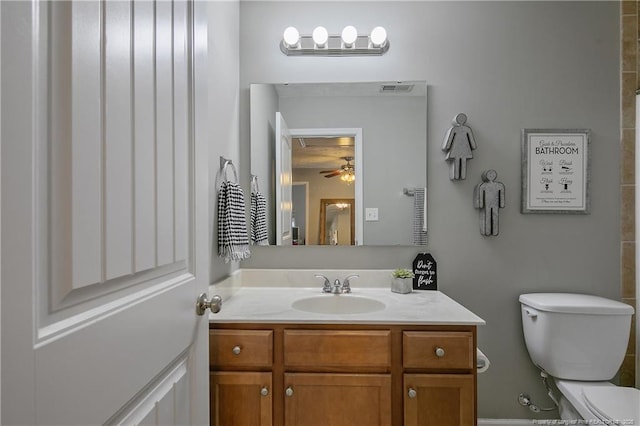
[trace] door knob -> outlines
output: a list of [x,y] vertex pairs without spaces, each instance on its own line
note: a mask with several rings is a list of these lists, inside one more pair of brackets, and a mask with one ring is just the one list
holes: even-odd
[[293,396],[293,390],[291,386],[290,386],[286,388],[285,392],[286,396],[290,397]]
[[220,311],[222,303],[222,298],[217,295],[212,296],[210,300],[208,299],[206,293],[202,293],[197,297],[196,307],[196,311],[197,315],[202,316],[208,307],[213,313],[217,313]]
[[414,399],[412,398],[416,398],[417,394],[417,391],[415,389],[411,388],[409,388],[408,393],[409,398]]
[[262,387],[260,393],[263,396],[268,396],[269,392],[268,388],[265,386],[266,387]]

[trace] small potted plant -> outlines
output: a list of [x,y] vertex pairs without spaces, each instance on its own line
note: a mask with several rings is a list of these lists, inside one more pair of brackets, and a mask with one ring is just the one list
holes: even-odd
[[412,288],[414,273],[409,269],[398,268],[400,269],[395,269],[392,273],[391,291],[397,293],[405,294],[412,292]]

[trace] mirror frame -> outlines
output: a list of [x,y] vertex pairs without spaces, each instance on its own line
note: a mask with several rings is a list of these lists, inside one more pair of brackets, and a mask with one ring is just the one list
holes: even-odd
[[350,209],[350,245],[353,246],[355,245],[355,213],[354,208],[355,200],[351,198],[333,199],[328,199],[324,198],[320,200],[320,213],[319,218],[320,224],[319,245],[329,245],[324,243],[326,235],[326,209],[328,205],[341,203],[348,204]]

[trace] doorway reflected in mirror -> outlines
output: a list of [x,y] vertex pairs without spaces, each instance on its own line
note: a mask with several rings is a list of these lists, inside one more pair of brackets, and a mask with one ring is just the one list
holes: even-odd
[[[355,229],[348,227],[339,233],[340,239],[321,237],[321,199],[350,199],[349,211],[353,207],[354,221],[358,199],[354,183],[356,178],[355,149],[355,138],[351,136],[336,136],[309,137],[292,136],[292,168],[293,185],[292,189],[293,217],[293,245],[350,245],[357,240]],[[334,220],[336,225],[345,212],[334,211],[335,206],[330,208],[328,219]],[[334,237],[338,232],[334,227]],[[328,212],[324,209],[325,218]]]
[[320,235],[319,237],[320,245],[355,245],[355,240],[354,225],[355,219],[354,208],[354,199],[320,199]]

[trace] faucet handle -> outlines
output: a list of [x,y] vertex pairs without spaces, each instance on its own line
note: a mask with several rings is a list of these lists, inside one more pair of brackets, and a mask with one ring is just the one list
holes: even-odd
[[359,278],[361,277],[357,274],[353,274],[346,277],[343,282],[343,292],[346,293],[351,293],[350,280],[350,279],[355,278]]
[[323,292],[328,293],[330,293],[332,289],[331,286],[330,280],[325,276],[321,274],[315,274],[315,277],[324,279],[323,286]]

